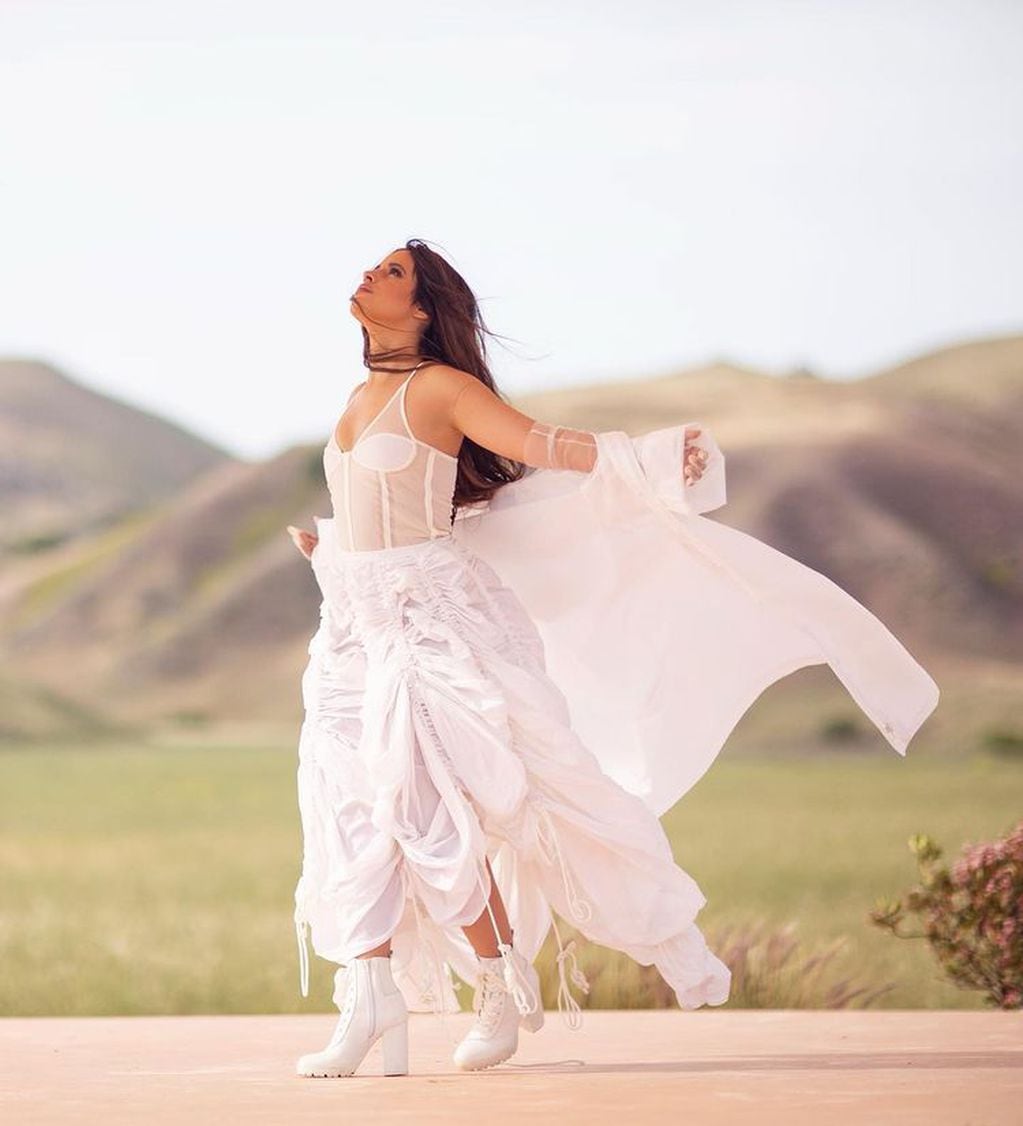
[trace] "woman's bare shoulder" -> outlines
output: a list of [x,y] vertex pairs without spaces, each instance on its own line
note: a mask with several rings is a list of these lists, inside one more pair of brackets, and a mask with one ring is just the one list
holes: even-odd
[[481,382],[474,375],[450,365],[439,362],[432,362],[422,370],[422,382],[428,386],[427,396],[437,403],[445,402],[450,405],[467,386]]

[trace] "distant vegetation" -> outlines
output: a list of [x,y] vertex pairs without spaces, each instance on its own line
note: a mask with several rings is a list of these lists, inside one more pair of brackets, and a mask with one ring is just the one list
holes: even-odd
[[[176,743],[156,748],[140,739],[103,747],[39,746],[0,753],[0,864],[4,873],[4,910],[0,917],[0,1011],[10,1015],[328,1011],[332,965],[313,956],[310,1000],[300,998],[291,901],[301,862],[293,744],[225,746],[184,735]],[[696,919],[712,947],[734,971],[734,1007],[981,1008],[981,998],[945,982],[923,944],[896,943],[869,923],[868,913],[879,891],[905,883],[905,840],[923,823],[951,844],[991,836],[1018,815],[1023,765],[979,754],[944,759],[844,752],[806,758],[722,759],[663,820],[678,862],[697,880],[709,903]],[[579,963],[593,983],[583,1007],[642,1007],[674,1004],[658,976],[618,953],[580,938]],[[551,935],[538,963],[548,1008],[556,1007],[555,944]],[[577,931],[566,923],[561,930],[565,942]],[[472,990],[460,991],[467,1007]]]

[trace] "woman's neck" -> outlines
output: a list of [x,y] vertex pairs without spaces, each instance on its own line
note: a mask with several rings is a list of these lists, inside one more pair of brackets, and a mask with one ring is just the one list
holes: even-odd
[[388,366],[384,368],[368,367],[366,382],[370,384],[385,383],[395,376],[408,374],[423,361],[426,357],[406,358],[397,357],[389,361],[384,361]]

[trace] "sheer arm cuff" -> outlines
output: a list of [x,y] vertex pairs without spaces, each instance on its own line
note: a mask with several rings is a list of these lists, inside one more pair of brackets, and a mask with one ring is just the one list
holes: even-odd
[[594,432],[550,424],[536,420],[524,438],[522,461],[531,466],[539,468],[568,469],[580,472],[591,472],[597,463],[597,444]]

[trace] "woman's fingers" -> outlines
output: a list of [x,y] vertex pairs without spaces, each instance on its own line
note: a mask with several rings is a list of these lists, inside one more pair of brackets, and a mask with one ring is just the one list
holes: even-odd
[[[707,451],[697,447],[686,446],[685,450],[683,474],[685,483],[691,485],[701,477],[705,468],[707,459]],[[686,428],[687,441],[689,436],[700,432],[698,428]]]
[[310,558],[313,550],[318,542],[318,535],[288,524],[287,530],[296,546],[306,558]]
[[689,445],[703,430],[699,427],[686,427],[684,431],[684,476],[687,483],[691,483],[701,477],[707,460],[707,451],[695,445]]

